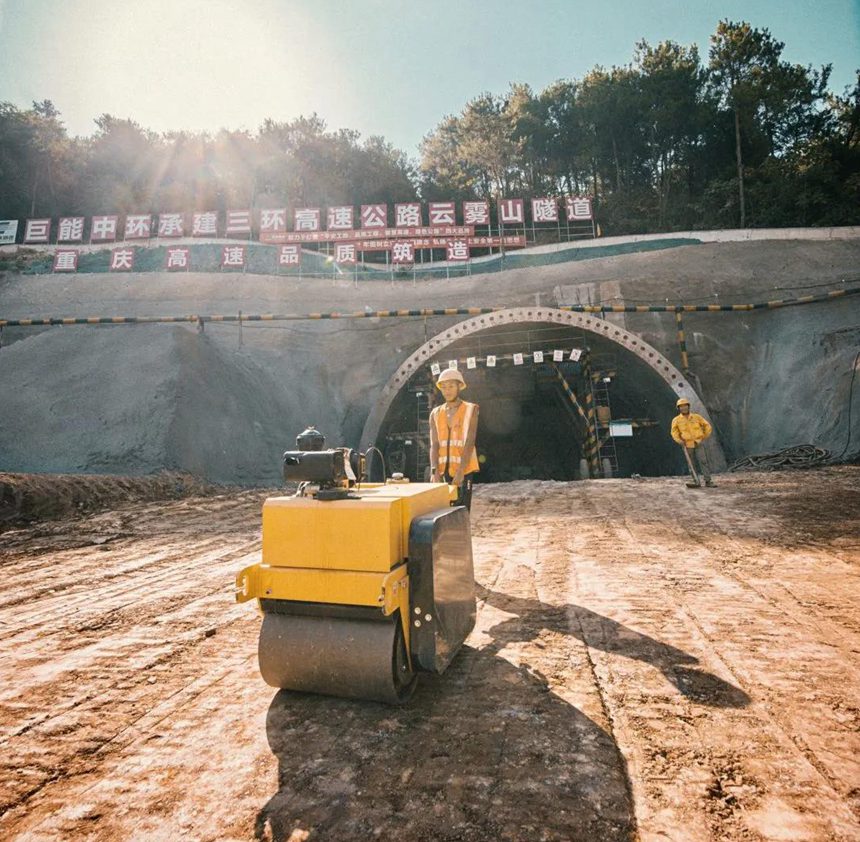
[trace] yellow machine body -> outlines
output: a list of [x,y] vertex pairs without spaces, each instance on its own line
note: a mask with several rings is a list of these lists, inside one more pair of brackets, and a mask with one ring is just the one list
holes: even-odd
[[[403,670],[412,676],[413,666],[410,651],[410,580],[408,569],[410,528],[416,519],[449,508],[457,490],[445,484],[391,482],[384,484],[363,484],[349,499],[319,500],[311,496],[283,496],[266,499],[262,514],[262,562],[245,568],[237,575],[237,602],[257,599],[265,618],[260,644],[260,666],[268,684],[311,690],[391,701],[383,679],[365,690],[360,676],[350,677],[358,689],[327,689],[329,684],[318,682],[314,676],[282,679],[284,658],[337,661],[349,645],[358,651],[380,647],[379,661],[392,659],[384,654],[392,642],[380,637],[379,623],[358,622],[346,612],[373,612],[373,616],[390,619],[398,611],[403,643]],[[343,672],[372,670],[372,666],[354,667],[348,662],[336,668]],[[361,641],[365,633],[378,643]],[[317,669],[310,662],[300,669]],[[299,669],[290,664],[290,676]]]
[[[405,569],[396,571],[408,558],[408,541],[410,525],[415,517],[450,505],[454,490],[443,484],[392,483],[364,485],[355,499],[328,501],[288,496],[268,498],[263,504],[262,562],[243,569],[237,576],[237,602],[264,598],[349,605],[385,606],[395,584],[405,577]],[[409,587],[407,582],[397,588]]]
[[362,487],[355,500],[321,501],[308,497],[271,497],[264,503],[262,564],[274,567],[377,572],[387,572],[408,558],[408,541],[410,525],[415,517],[449,505],[451,498],[449,487],[443,484],[390,483]]

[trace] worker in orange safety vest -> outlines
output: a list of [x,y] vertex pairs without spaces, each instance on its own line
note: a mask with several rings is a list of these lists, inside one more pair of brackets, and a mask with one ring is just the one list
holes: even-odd
[[709,465],[702,444],[712,434],[712,426],[707,420],[697,413],[692,413],[690,409],[690,402],[685,398],[680,398],[676,403],[679,413],[673,420],[671,426],[671,435],[675,442],[682,446],[691,476],[691,481],[687,483],[687,488],[694,488],[701,487],[700,474],[704,479],[706,486],[711,487],[715,485],[712,479]]
[[456,369],[448,368],[439,375],[436,385],[446,402],[434,408],[430,415],[430,465],[432,482],[445,481],[458,487],[458,496],[455,504],[470,508],[471,503],[473,475],[480,469],[475,445],[479,408],[477,404],[463,401],[459,394],[467,387],[462,374]]

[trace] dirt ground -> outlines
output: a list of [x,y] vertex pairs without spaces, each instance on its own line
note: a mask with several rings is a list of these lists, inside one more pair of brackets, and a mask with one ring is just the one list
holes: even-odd
[[84,514],[130,502],[211,495],[229,489],[204,482],[188,474],[167,471],[147,477],[125,477],[89,475],[0,473],[0,532],[17,523],[47,520]]
[[860,651],[860,471],[855,467],[722,476],[716,489],[688,490],[678,478],[570,483],[522,482],[476,487],[472,527],[480,606],[476,630],[445,676],[423,679],[414,699],[403,709],[270,690],[256,672],[256,643],[260,620],[252,606],[233,604],[233,575],[259,556],[261,491],[124,504],[105,511],[8,530],[0,534],[0,838],[11,840],[430,840],[810,840],[860,840],[860,711],[857,700]]

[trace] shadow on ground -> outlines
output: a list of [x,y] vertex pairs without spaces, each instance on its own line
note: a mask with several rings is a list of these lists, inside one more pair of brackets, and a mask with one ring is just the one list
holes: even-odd
[[750,698],[743,690],[700,667],[697,657],[636,631],[607,617],[576,605],[555,606],[532,599],[520,598],[501,592],[489,590],[478,585],[477,592],[479,599],[496,608],[517,615],[491,628],[488,633],[494,641],[481,652],[498,651],[512,641],[537,640],[544,629],[572,635],[592,648],[647,663],[657,669],[690,701],[713,707],[742,708],[749,704]]
[[422,676],[415,697],[402,708],[281,691],[274,696],[267,715],[267,738],[279,764],[278,790],[258,814],[255,831],[259,840],[342,840],[397,839],[406,842],[482,842],[532,839],[600,842],[632,842],[637,834],[625,763],[611,734],[550,690],[537,657],[527,666],[516,667],[498,654],[508,645],[534,640],[545,629],[576,637],[587,636],[589,645],[648,662],[661,669],[688,699],[723,706],[744,706],[749,700],[743,692],[697,667],[694,657],[577,606],[554,606],[480,589],[480,598],[514,616],[488,630],[493,642],[480,649],[465,646],[444,676]]

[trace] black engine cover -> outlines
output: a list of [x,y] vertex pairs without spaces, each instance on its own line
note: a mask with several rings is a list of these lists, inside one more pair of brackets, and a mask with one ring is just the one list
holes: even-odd
[[410,647],[414,665],[421,670],[442,674],[473,628],[476,617],[476,607],[469,513],[465,506],[438,510],[415,518],[410,526],[408,568],[410,583]]

